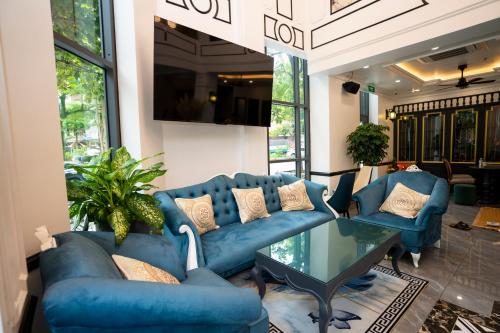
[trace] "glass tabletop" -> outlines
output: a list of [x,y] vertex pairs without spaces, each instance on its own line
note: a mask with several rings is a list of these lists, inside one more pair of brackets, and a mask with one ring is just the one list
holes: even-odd
[[398,230],[342,218],[339,218],[326,223],[258,250],[259,253],[281,263],[319,280],[326,283],[334,278],[399,232]]

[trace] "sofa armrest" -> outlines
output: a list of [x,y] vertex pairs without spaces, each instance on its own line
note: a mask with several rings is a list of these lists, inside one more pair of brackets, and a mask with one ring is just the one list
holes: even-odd
[[112,279],[90,278],[78,278],[65,280],[55,284],[46,291],[43,300],[45,316],[51,327],[91,327],[122,329],[133,327],[168,327],[172,325],[240,325],[253,322],[260,317],[262,306],[259,296],[252,289],[246,288],[184,285],[173,285],[158,283]]
[[418,226],[426,226],[432,215],[442,215],[447,211],[449,198],[449,189],[447,181],[441,178],[438,178],[431,193],[429,200],[419,213],[417,219],[415,223]]
[[[306,188],[307,193],[309,198],[314,206],[316,211],[321,211],[334,216],[338,218],[338,214],[328,205],[327,205],[325,200],[326,198],[325,196],[327,192],[327,186],[322,184],[315,183],[308,180],[304,181]],[[287,185],[292,183],[300,179],[300,178],[287,174],[281,174],[284,180]]]
[[359,214],[366,216],[370,215],[378,211],[383,202],[387,183],[387,177],[384,176],[377,179],[360,190],[353,194],[352,199],[357,202],[359,209]]
[[[192,222],[182,210],[178,208],[174,201],[167,193],[161,192],[157,192],[153,195],[160,201],[160,207],[165,216],[165,224],[174,235],[186,235],[189,241],[186,255],[187,259],[187,264],[186,269],[189,270],[198,267],[204,267],[205,263],[202,245],[200,236],[196,228]],[[193,260],[194,256],[197,259],[195,264]],[[193,253],[194,250],[197,253]],[[194,247],[193,244],[193,239],[194,241]]]

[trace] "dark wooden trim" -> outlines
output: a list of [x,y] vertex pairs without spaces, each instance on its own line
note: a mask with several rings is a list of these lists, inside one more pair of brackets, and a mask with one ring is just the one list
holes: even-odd
[[39,266],[39,261],[40,253],[37,253],[33,255],[27,258],[26,259],[28,273],[38,268]]
[[32,327],[35,313],[38,301],[38,297],[28,294],[24,306],[23,313],[21,319],[20,326],[18,332],[21,333],[31,333],[32,331]]
[[[360,171],[360,168],[352,168],[354,169],[349,169],[337,171],[329,172],[324,172],[312,171],[310,172],[311,176],[315,176],[332,177],[352,172],[356,172]],[[388,162],[383,162],[378,164],[377,166],[381,166],[390,165],[394,162],[391,161],[386,161]]]

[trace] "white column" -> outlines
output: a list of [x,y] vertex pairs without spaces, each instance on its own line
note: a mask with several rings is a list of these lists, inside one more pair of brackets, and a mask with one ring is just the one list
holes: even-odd
[[10,129],[13,155],[10,159],[14,171],[15,191],[12,195],[17,218],[8,222],[20,226],[22,230],[26,255],[30,256],[39,251],[39,242],[34,235],[35,228],[44,223],[52,233],[56,233],[69,230],[69,225],[63,159],[63,155],[57,93],[54,46],[50,5],[49,1],[28,0],[24,1],[12,0],[1,0],[0,5],[0,37],[3,55],[3,74],[7,103],[3,112],[9,115],[8,125]]

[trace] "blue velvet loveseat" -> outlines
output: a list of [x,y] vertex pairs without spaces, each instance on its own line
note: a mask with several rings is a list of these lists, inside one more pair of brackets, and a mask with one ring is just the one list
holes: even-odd
[[[311,211],[296,211],[286,212],[282,211],[277,187],[296,182],[299,178],[286,174],[278,174],[270,176],[256,176],[244,173],[236,173],[233,178],[223,175],[217,176],[204,183],[182,188],[156,192],[155,196],[160,202],[160,206],[165,215],[165,223],[173,234],[187,233],[190,239],[189,248],[185,248],[184,252],[188,262],[188,268],[206,267],[224,278],[252,266],[255,259],[255,254],[258,249],[328,221],[334,218],[334,214],[322,199],[327,186],[305,181],[308,195],[316,210]],[[177,207],[174,200],[178,198],[192,198],[199,197],[209,193],[212,200],[216,223],[220,228],[199,236],[196,228],[186,215]],[[241,223],[237,206],[231,188],[253,188],[262,187],[264,193],[267,209],[271,217],[259,219],[245,224]]]
[[[448,184],[446,180],[435,176],[427,172],[412,172],[402,171],[383,176],[377,179],[353,195],[353,200],[358,203],[359,215],[352,218],[358,221],[385,226],[401,230],[402,241],[406,247],[407,250],[411,252],[415,267],[418,267],[418,263],[422,249],[430,245],[440,246],[442,215],[447,211],[449,194]],[[385,200],[389,195],[397,183],[401,183],[406,186],[418,192],[431,196],[416,218],[405,218],[389,213],[378,211]]]
[[[183,263],[177,254],[179,247],[173,235],[157,236],[130,233],[121,246],[114,246],[114,233],[96,232],[73,232],[56,235],[57,248],[48,250],[41,254],[40,267],[44,289],[43,304],[45,317],[53,333],[91,333],[95,332],[112,333],[182,333],[193,332],[216,333],[261,333],[268,332],[268,316],[255,290],[244,288],[237,288],[208,269],[202,268],[186,271]],[[112,253],[147,262],[152,265],[168,271],[181,281],[180,285],[124,280],[111,258]]]

